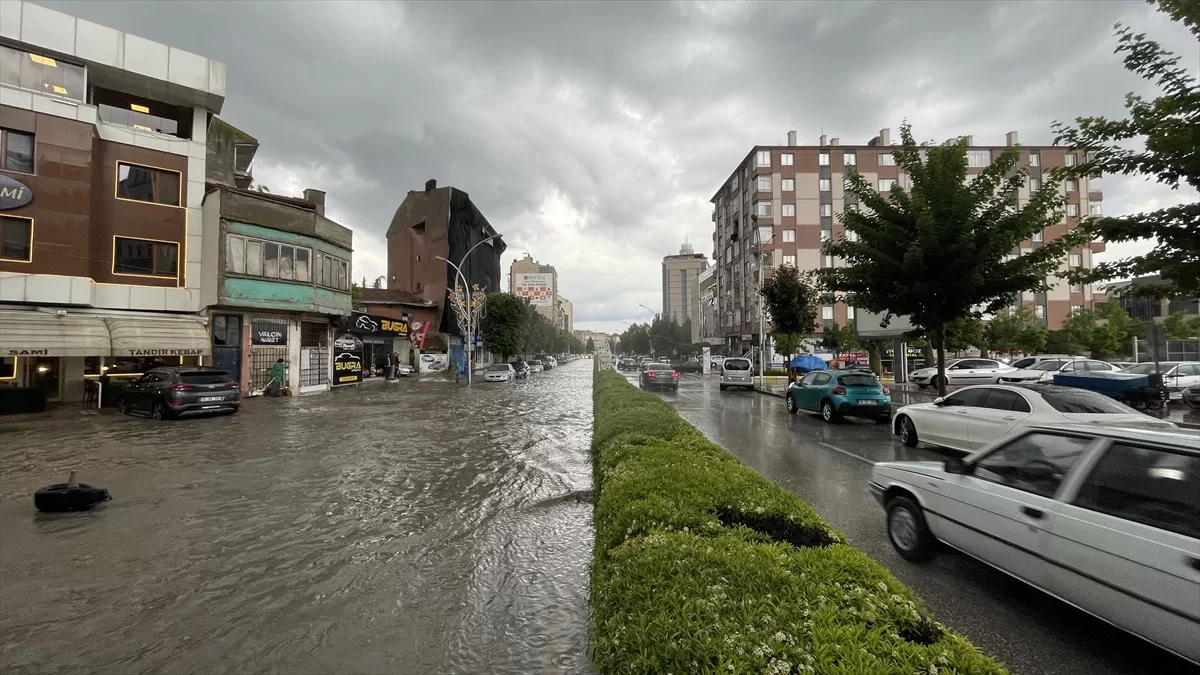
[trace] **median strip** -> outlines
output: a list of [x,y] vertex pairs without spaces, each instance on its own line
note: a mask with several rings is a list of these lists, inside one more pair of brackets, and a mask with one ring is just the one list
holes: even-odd
[[749,469],[680,418],[663,400],[637,390],[618,374],[607,370],[595,374],[593,456],[595,495],[595,547],[590,596],[592,630],[589,649],[594,666],[602,673],[843,673],[946,672],[1003,673],[1004,668],[955,633],[934,621],[920,599],[865,554],[847,545],[845,537],[796,496]]

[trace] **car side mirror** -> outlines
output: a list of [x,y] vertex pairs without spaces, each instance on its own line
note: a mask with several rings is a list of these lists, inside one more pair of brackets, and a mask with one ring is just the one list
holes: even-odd
[[939,396],[932,401],[932,404],[939,407],[945,405],[945,399]]
[[947,474],[964,475],[969,473],[968,468],[963,459],[959,458],[949,458],[945,460],[944,468]]

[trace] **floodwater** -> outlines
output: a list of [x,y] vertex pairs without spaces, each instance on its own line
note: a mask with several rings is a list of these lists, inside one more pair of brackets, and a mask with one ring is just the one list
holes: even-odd
[[[48,672],[72,668],[103,673],[586,673],[587,587],[592,535],[590,496],[591,362],[581,360],[517,383],[466,386],[409,379],[314,396],[248,401],[237,416],[161,423],[135,417],[99,416],[0,428],[0,672]],[[70,468],[78,468],[81,481],[110,489],[114,500],[82,515],[37,514],[31,500],[35,488],[64,480]]]

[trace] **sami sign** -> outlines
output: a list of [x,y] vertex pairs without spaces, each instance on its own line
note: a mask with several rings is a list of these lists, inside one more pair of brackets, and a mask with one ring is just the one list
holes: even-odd
[[0,210],[6,210],[20,208],[30,203],[33,198],[33,194],[32,190],[23,184],[5,175],[0,174]]
[[390,337],[408,337],[410,330],[409,321],[402,319],[395,319],[356,311],[352,311],[350,317],[344,320],[346,329],[362,335],[366,335]]
[[334,341],[333,386],[359,384],[363,380],[362,368],[362,343],[361,338],[347,332]]

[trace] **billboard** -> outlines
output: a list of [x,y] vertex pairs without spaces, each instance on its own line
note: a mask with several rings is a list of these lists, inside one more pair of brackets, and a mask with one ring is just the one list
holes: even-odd
[[861,308],[856,308],[854,325],[856,337],[860,339],[876,339],[901,338],[904,333],[915,329],[908,317],[893,315],[890,319],[887,327],[881,326],[884,315],[870,312]]
[[554,296],[553,281],[553,275],[549,273],[514,273],[512,292],[521,298],[529,300],[533,306],[548,307],[553,305]]

